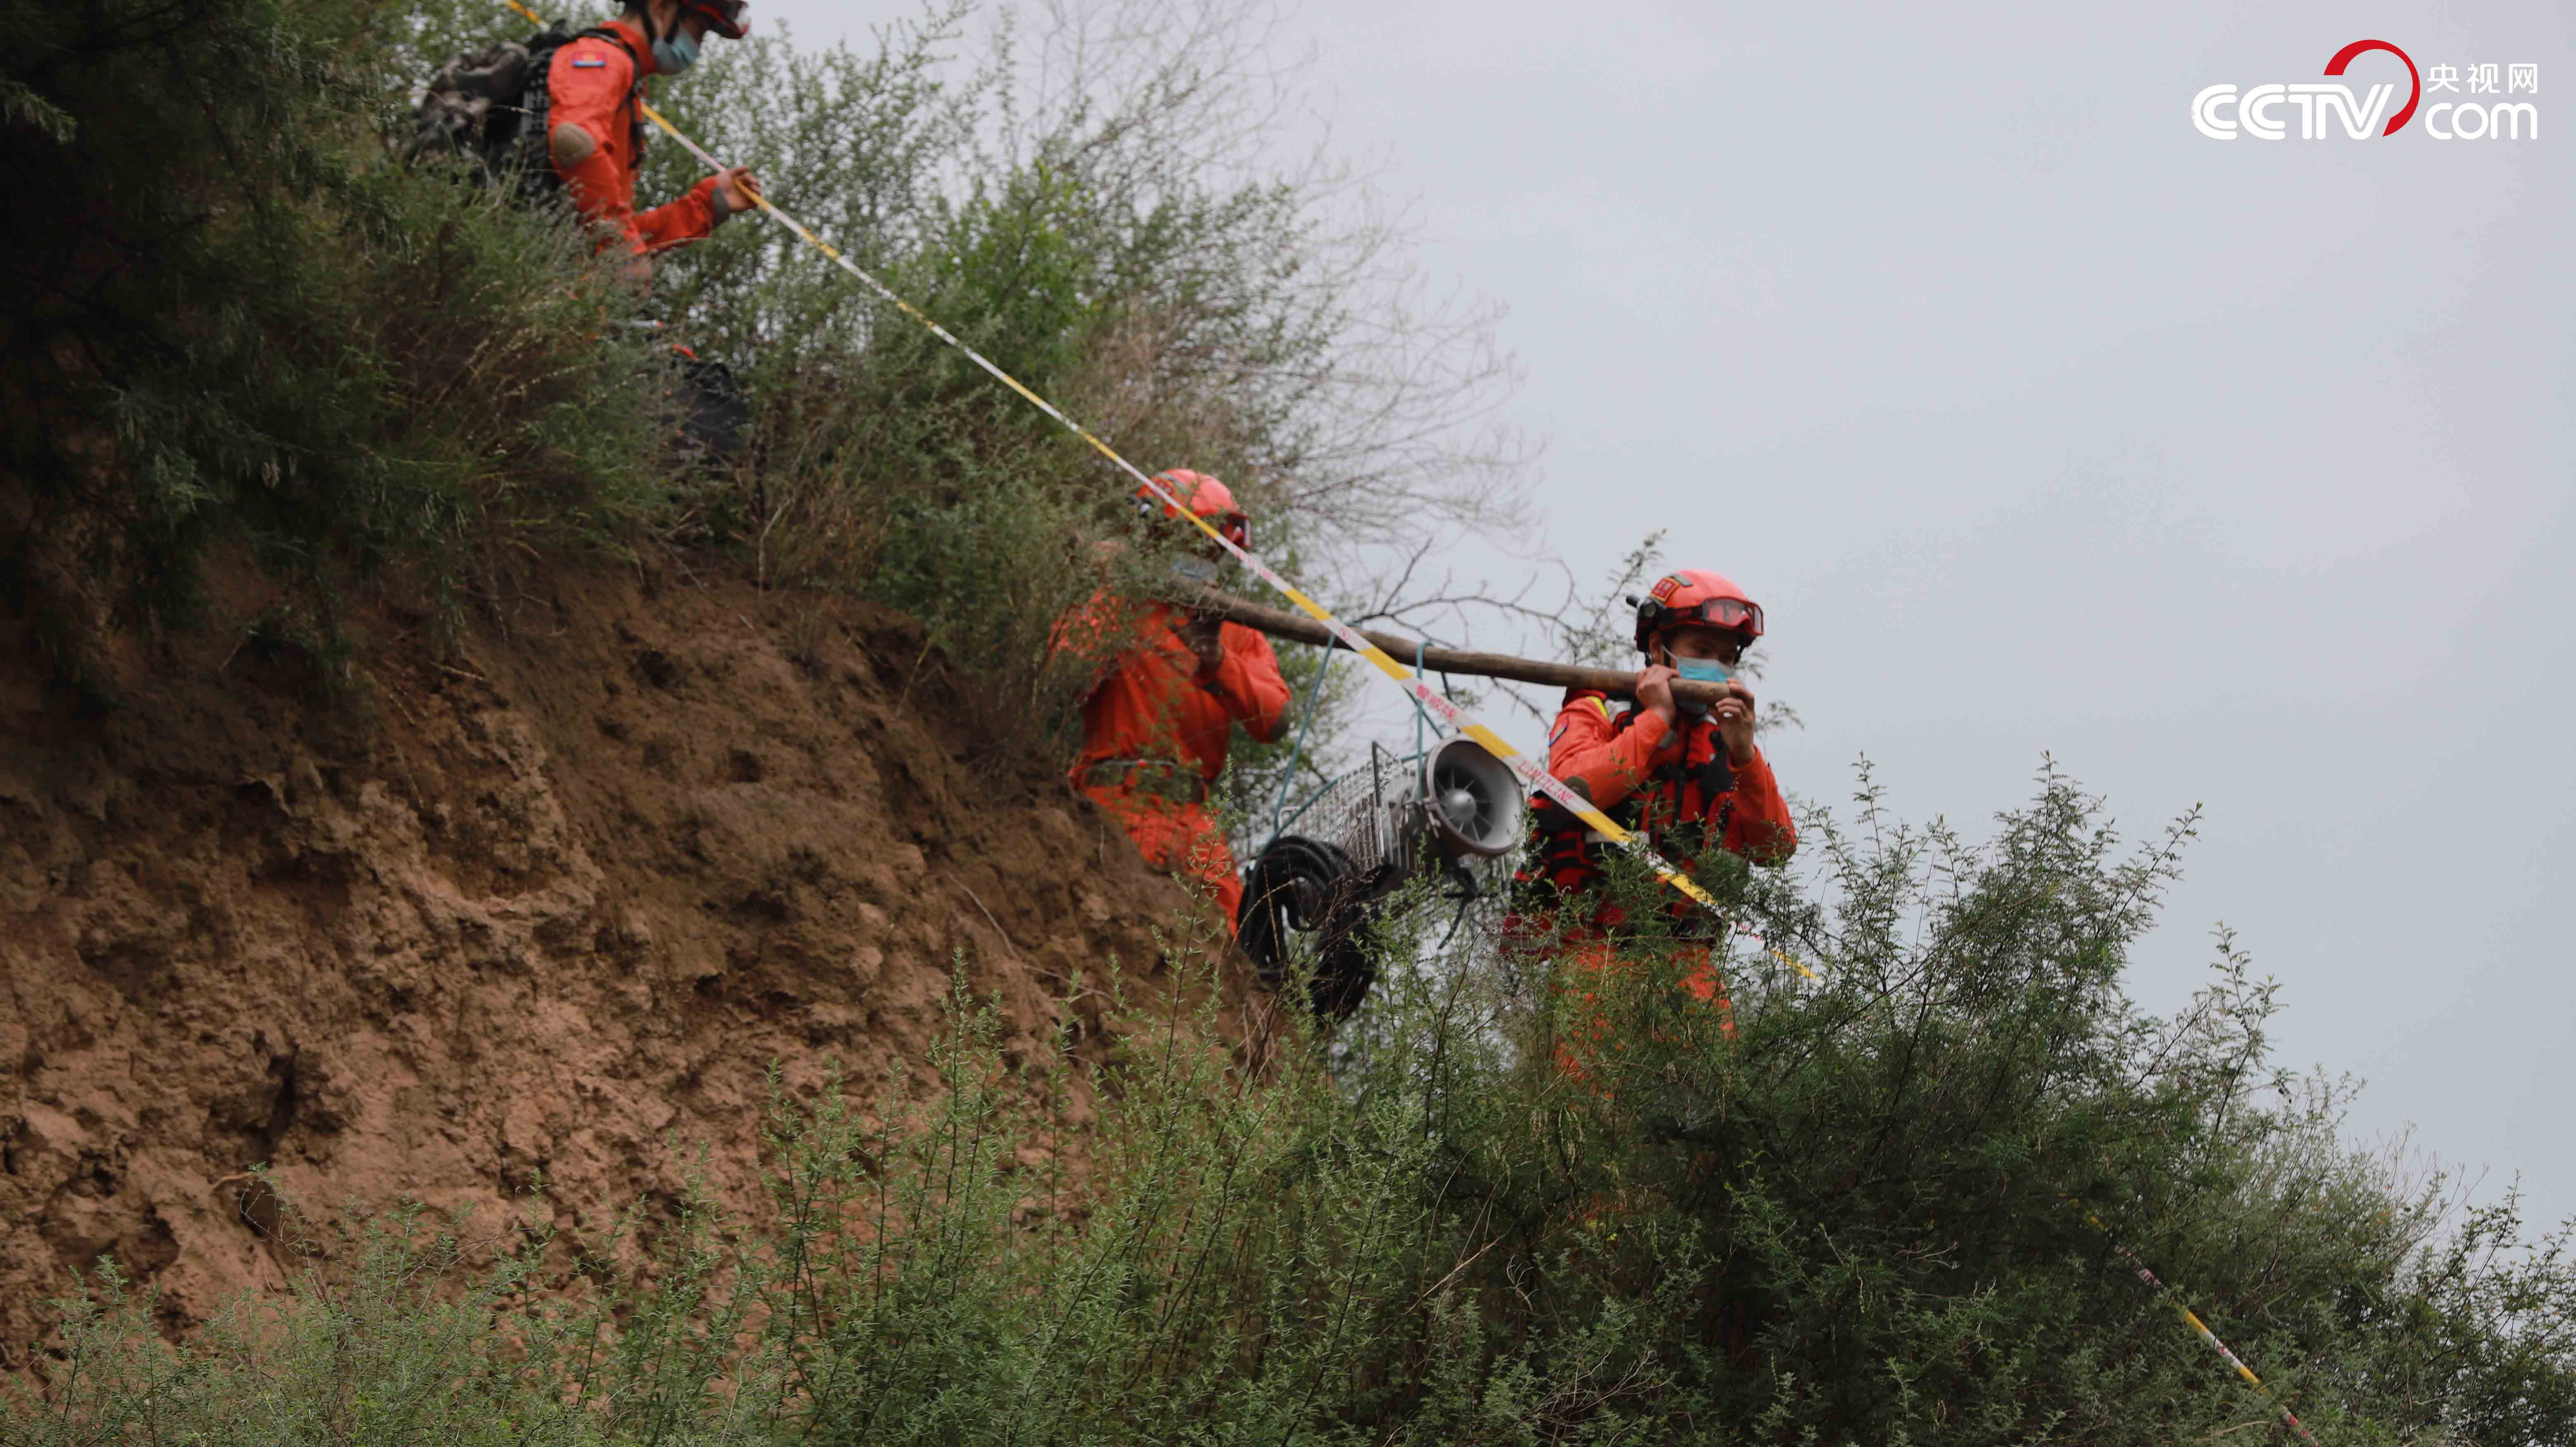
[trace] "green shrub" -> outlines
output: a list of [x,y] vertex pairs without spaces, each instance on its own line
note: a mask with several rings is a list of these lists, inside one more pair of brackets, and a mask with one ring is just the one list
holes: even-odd
[[[7,1441],[100,1442],[150,1417],[170,1440],[677,1441],[1202,1441],[2169,1442],[2274,1432],[2274,1405],[2242,1383],[2134,1277],[2114,1241],[2148,1261],[2326,1442],[2550,1443],[2576,1430],[2576,1279],[2559,1242],[2527,1243],[2509,1200],[2445,1225],[2440,1181],[2406,1187],[2338,1142],[2335,1094],[2270,1072],[2260,1046],[2271,998],[2231,953],[2192,1010],[2172,1021],[2141,1017],[2117,988],[2124,953],[2150,921],[2183,834],[2127,854],[2092,801],[2055,776],[1983,846],[1896,825],[1867,794],[1855,831],[1815,830],[1828,884],[1811,898],[1773,877],[1721,879],[1781,945],[1827,965],[1815,986],[1765,956],[1732,964],[1738,1034],[1673,988],[1686,959],[1646,942],[1632,971],[1561,987],[1495,953],[1372,1002],[1362,1048],[1326,1054],[1290,1025],[1256,1079],[1208,1012],[1124,1005],[1084,1165],[1059,1156],[1071,1059],[1005,1065],[983,1006],[957,995],[925,1105],[899,1080],[878,1100],[780,1100],[773,1143],[776,1217],[758,1230],[695,1205],[653,1224],[649,1272],[591,1268],[568,1305],[546,1305],[542,1239],[479,1264],[405,1215],[360,1231],[284,1310],[245,1304],[184,1346],[163,1345],[144,1307],[103,1284]],[[1570,1075],[1553,1046],[1599,1017],[1616,1028]],[[401,1425],[355,1434],[356,1412]]]
[[0,399],[9,423],[0,451],[0,600],[44,625],[68,663],[107,622],[185,622],[200,601],[199,568],[209,546],[230,541],[316,598],[398,561],[415,569],[443,611],[501,587],[499,538],[561,543],[614,537],[653,506],[648,427],[655,368],[609,323],[615,291],[575,235],[442,175],[387,165],[383,109],[353,8],[275,6],[260,0],[107,1],[78,7],[9,3],[8,85],[58,122],[0,127],[0,181],[31,202],[0,217],[7,300],[0,304]]

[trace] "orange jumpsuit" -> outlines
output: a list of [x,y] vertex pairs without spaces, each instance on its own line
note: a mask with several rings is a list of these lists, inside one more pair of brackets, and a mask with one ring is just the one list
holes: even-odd
[[[1634,707],[1615,715],[1603,695],[1588,690],[1570,692],[1550,735],[1549,770],[1614,818],[1626,814],[1669,861],[1688,871],[1699,849],[1716,846],[1766,864],[1787,859],[1796,848],[1795,822],[1766,759],[1759,752],[1743,766],[1731,765],[1713,722],[1685,718],[1669,729],[1653,711]],[[1560,904],[1589,911],[1559,932],[1553,909],[1507,921],[1507,932],[1523,940],[1552,939],[1565,947],[1560,984],[1590,1004],[1598,991],[1583,987],[1604,972],[1626,966],[1612,940],[1629,919],[1623,906],[1592,896],[1602,874],[1597,861],[1605,848],[1578,819],[1542,799],[1534,802],[1535,848],[1520,877],[1524,887],[1546,885]],[[1680,981],[1683,991],[1719,1010],[1726,1033],[1733,1034],[1731,1005],[1704,945],[1683,947],[1698,957]],[[1583,1075],[1579,1056],[1604,1046],[1607,1023],[1595,1017],[1583,1052],[1560,1043],[1557,1062],[1569,1075]],[[1693,922],[1703,909],[1675,891],[1663,907],[1679,922]]]
[[[1669,729],[1654,711],[1634,707],[1615,714],[1602,694],[1582,689],[1570,693],[1549,735],[1549,771],[1608,813],[1640,795],[1640,825],[1655,836],[1668,836],[1679,826],[1695,826],[1707,842],[1762,863],[1785,861],[1796,849],[1795,823],[1767,760],[1757,748],[1749,764],[1725,767],[1724,787],[1692,787],[1687,775],[1725,759],[1725,747],[1711,720],[1685,718]],[[1570,857],[1541,861],[1561,893],[1586,890],[1598,870]],[[1612,930],[1626,922],[1624,910],[1606,902],[1594,911],[1593,925]],[[1698,907],[1677,896],[1667,904],[1677,918],[1686,918]],[[1687,869],[1691,858],[1672,858]],[[1717,839],[1704,837],[1716,825]]]
[[[1107,671],[1082,702],[1085,742],[1070,775],[1072,784],[1119,819],[1150,866],[1169,872],[1184,872],[1209,884],[1231,929],[1244,891],[1231,852],[1203,801],[1226,764],[1232,726],[1239,723],[1260,742],[1274,741],[1282,730],[1291,693],[1266,636],[1233,622],[1220,624],[1221,661],[1212,669],[1205,666],[1176,630],[1188,622],[1187,611],[1165,604],[1134,605],[1102,591],[1057,624],[1051,649],[1077,648],[1106,662]],[[1122,761],[1149,761],[1144,768],[1120,767]]]
[[634,209],[634,191],[641,162],[637,62],[649,76],[654,63],[649,40],[631,25],[620,19],[605,26],[623,35],[634,54],[599,36],[578,38],[556,49],[549,70],[548,130],[569,123],[582,127],[596,144],[592,154],[576,166],[557,168],[581,218],[619,229],[635,253],[654,252],[708,236],[715,223],[716,177],[706,177],[679,199],[639,214]]

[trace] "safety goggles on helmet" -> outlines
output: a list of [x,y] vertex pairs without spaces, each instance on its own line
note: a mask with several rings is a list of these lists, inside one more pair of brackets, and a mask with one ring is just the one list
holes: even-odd
[[729,39],[741,39],[748,33],[749,23],[745,16],[748,0],[684,0],[681,15],[697,14],[707,18],[711,32]]
[[1668,608],[1656,621],[1656,631],[1687,626],[1704,626],[1745,635],[1748,639],[1759,637],[1763,631],[1763,615],[1759,605],[1746,600],[1727,598],[1710,598],[1688,607],[1676,609]]

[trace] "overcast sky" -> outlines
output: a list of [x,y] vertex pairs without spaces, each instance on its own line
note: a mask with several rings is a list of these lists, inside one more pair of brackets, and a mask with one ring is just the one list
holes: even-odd
[[[1839,802],[1865,753],[1903,814],[1971,825],[2026,798],[2043,752],[2103,794],[2132,833],[2204,804],[2200,843],[2131,984],[2150,1009],[2173,1010],[2206,975],[2209,930],[2223,920],[2283,990],[2280,1061],[2368,1077],[2352,1128],[2365,1141],[2415,1124],[2418,1143],[2501,1182],[2519,1170],[2541,1215],[2576,1213],[2576,953],[2566,912],[2576,868],[2576,542],[2570,321],[2576,321],[2576,62],[2564,13],[2546,5],[1976,8],[1586,6],[1308,0],[1286,6],[1282,53],[1317,45],[1313,102],[1342,146],[1416,201],[1432,274],[1510,305],[1503,336],[1529,372],[1509,417],[1548,442],[1540,493],[1549,548],[1589,579],[1659,525],[1673,563],[1726,570],[1762,600],[1772,622],[1772,689],[1809,724],[1766,745],[1793,793]],[[2436,141],[2423,110],[2395,137],[2302,139],[2213,141],[2194,130],[2189,108],[2203,86],[2314,82],[2337,49],[2368,37],[2461,72],[2463,99],[2475,65],[2537,64],[2540,139]],[[851,36],[910,7],[759,2],[809,41]],[[2409,83],[2402,63],[2382,53],[2352,63],[2354,89]]]

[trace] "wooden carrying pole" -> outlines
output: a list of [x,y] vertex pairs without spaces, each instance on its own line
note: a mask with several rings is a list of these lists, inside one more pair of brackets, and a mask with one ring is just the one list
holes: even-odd
[[[1634,671],[1584,667],[1499,654],[1423,646],[1399,635],[1359,628],[1360,635],[1408,666],[1418,659],[1424,672],[1484,676],[1560,687],[1598,689],[1615,696],[1630,697],[1635,679]],[[1336,640],[1323,625],[1301,614],[1271,608],[1227,594],[1208,591],[1191,600],[1190,605],[1202,614],[1223,618],[1273,636],[1318,646],[1335,646]],[[1671,685],[1677,702],[1712,704],[1729,695],[1728,685],[1677,680]]]

